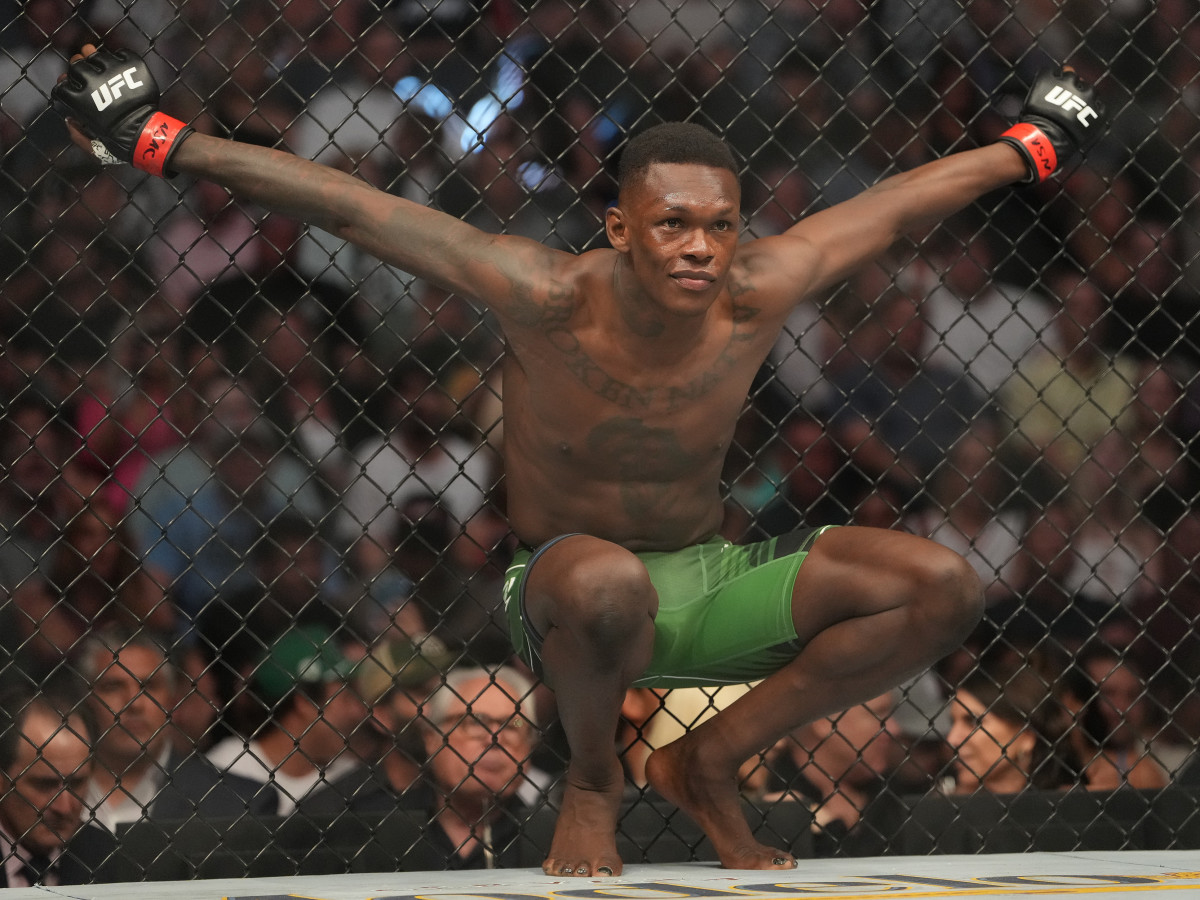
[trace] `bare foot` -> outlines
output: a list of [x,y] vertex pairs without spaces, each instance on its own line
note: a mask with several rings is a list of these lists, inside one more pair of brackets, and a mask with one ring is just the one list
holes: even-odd
[[670,744],[655,750],[647,760],[646,772],[649,783],[660,794],[694,819],[713,844],[722,866],[731,869],[794,869],[797,861],[790,852],[766,846],[755,839],[742,810],[735,771],[715,771],[700,758],[694,736],[686,735]]
[[555,876],[586,877],[603,877],[620,875],[624,868],[617,850],[615,835],[624,785],[623,773],[618,763],[618,776],[605,785],[598,787],[585,787],[571,782],[569,774],[549,855],[541,866],[545,874]]

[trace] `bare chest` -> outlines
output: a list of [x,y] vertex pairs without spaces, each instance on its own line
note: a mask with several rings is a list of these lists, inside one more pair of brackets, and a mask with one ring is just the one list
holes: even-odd
[[637,360],[590,347],[575,335],[561,334],[546,342],[531,362],[521,361],[521,377],[505,380],[506,432],[549,467],[560,467],[584,480],[627,480],[667,483],[710,477],[718,471],[732,439],[734,427],[761,359],[752,347],[728,340],[675,366],[652,358]]

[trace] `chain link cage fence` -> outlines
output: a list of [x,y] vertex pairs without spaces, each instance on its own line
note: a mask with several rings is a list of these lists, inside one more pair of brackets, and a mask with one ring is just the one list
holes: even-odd
[[[753,389],[725,467],[726,537],[738,543],[828,522],[865,524],[919,533],[965,554],[986,584],[987,615],[964,647],[897,691],[805,727],[745,764],[742,787],[750,821],[763,839],[802,856],[1200,846],[1197,770],[1200,582],[1195,433],[1200,422],[1197,177],[1200,100],[1200,6],[1193,0],[390,0],[4,0],[0,38],[2,441],[0,559],[3,592],[0,840],[31,866],[49,855],[63,881],[539,865],[547,849],[568,753],[550,692],[510,657],[500,586],[517,544],[506,523],[499,400],[503,341],[489,313],[332,237],[187,178],[153,179],[124,166],[101,169],[72,146],[47,97],[68,57],[87,40],[143,55],[164,90],[163,108],[209,133],[291,150],[478,225],[578,252],[604,245],[604,210],[614,199],[614,162],[627,135],[658,120],[697,120],[726,137],[743,163],[744,232],[765,237],[902,169],[992,140],[1012,121],[1035,74],[1064,61],[1101,87],[1113,125],[1086,159],[1043,185],[995,192],[794,314]],[[644,787],[647,755],[734,700],[744,688],[629,691],[617,740],[629,784],[618,837],[626,861],[712,859],[701,832]]]

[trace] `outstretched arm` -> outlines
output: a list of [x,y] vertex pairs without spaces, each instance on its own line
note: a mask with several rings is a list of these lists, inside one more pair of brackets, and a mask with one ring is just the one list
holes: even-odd
[[317,227],[357,245],[383,261],[460,294],[491,302],[520,271],[520,264],[513,268],[516,258],[525,258],[524,269],[529,272],[528,256],[552,253],[534,242],[486,233],[453,217],[376,189],[353,175],[279,151],[193,133],[172,157],[172,167],[180,172],[220,184],[238,197]]
[[804,219],[776,239],[780,245],[775,252],[795,261],[797,277],[802,271],[807,295],[845,279],[865,263],[881,255],[902,237],[916,235],[939,223],[988,192],[1022,180],[1027,174],[1027,165],[1011,147],[1001,143],[955,154],[881,181],[855,197]]
[[1090,145],[1104,127],[1104,111],[1092,86],[1081,81],[1072,69],[1066,68],[1041,75],[1031,87],[1020,121],[1004,133],[996,144],[952,155],[887,179],[846,202],[805,219],[776,239],[772,259],[781,262],[786,275],[803,288],[803,296],[843,279],[866,262],[877,257],[902,237],[919,235],[988,192],[1017,182],[1030,183],[1047,179],[1069,155]]
[[455,218],[383,192],[346,173],[280,151],[206,136],[158,111],[159,90],[143,60],[127,53],[102,51],[86,44],[53,91],[54,104],[67,118],[73,141],[103,163],[127,162],[156,175],[183,173],[218,183],[240,198],[285,214],[354,243],[384,261],[445,288],[502,310],[525,296],[540,275],[544,277],[562,255],[528,239],[488,234]]

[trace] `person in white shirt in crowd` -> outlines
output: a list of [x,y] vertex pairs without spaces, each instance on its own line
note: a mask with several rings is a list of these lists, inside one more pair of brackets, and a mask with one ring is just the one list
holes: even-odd
[[916,281],[915,288],[924,295],[923,312],[929,326],[924,345],[928,359],[970,375],[977,389],[988,395],[995,394],[1013,374],[1021,362],[1041,345],[1053,319],[1054,309],[1046,297],[1036,291],[994,278],[998,262],[990,234],[970,217],[960,217],[945,229],[934,264],[941,271],[916,271],[914,266],[903,275]]

